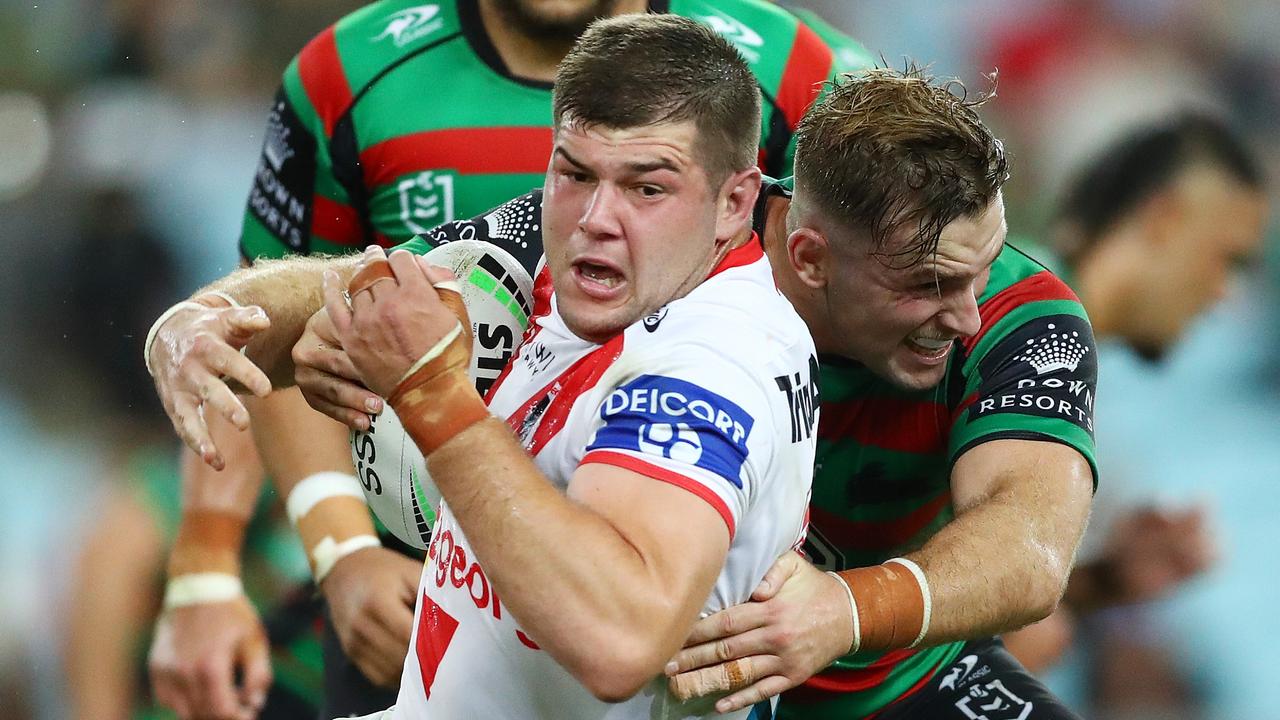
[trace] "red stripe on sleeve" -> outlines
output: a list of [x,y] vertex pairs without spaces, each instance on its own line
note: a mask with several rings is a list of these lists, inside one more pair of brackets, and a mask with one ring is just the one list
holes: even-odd
[[892,397],[867,397],[844,402],[824,402],[818,428],[819,438],[830,440],[852,439],[861,445],[908,453],[925,454],[940,452],[944,447],[950,427],[950,416],[945,404]]
[[312,200],[312,216],[311,233],[334,243],[355,247],[361,244],[363,237],[356,211],[347,204],[332,200],[316,193]]
[[803,115],[819,94],[823,83],[828,80],[832,70],[834,58],[832,50],[806,25],[799,23],[792,47],[777,94],[776,100],[783,113],[789,128],[794,129]]
[[312,105],[323,122],[326,136],[332,136],[333,127],[350,106],[352,95],[337,49],[334,28],[331,26],[307,44],[299,55],[298,68],[303,86]]
[[454,128],[422,132],[395,137],[368,147],[362,151],[360,157],[367,187],[375,187],[387,184],[406,174],[428,170],[450,169],[465,174],[545,173],[552,150],[552,130],[548,127],[500,127],[496,128]]
[[987,332],[1012,310],[1026,303],[1050,300],[1070,300],[1079,303],[1079,298],[1064,282],[1047,270],[1044,270],[1021,280],[998,292],[982,304],[978,309],[982,322],[978,333],[961,341],[967,353],[971,353]]
[[731,542],[734,536],[736,528],[733,516],[722,498],[703,484],[686,476],[650,463],[630,455],[606,450],[595,450],[586,454],[579,466],[593,463],[617,466],[637,473],[684,489],[709,503],[723,519],[727,527]]

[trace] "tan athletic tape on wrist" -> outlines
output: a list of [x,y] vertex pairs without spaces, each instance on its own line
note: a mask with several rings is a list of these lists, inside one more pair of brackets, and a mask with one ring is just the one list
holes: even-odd
[[297,529],[317,583],[321,582],[338,560],[356,550],[380,545],[359,482],[353,475],[337,472],[321,472],[304,478],[290,492],[286,505],[289,518]]
[[914,647],[922,641],[928,630],[928,621],[931,615],[931,599],[923,574],[913,562],[904,558],[895,558],[878,566],[859,568],[839,572],[839,576],[848,586],[855,609],[860,643],[855,651],[883,651]]
[[203,510],[188,510],[183,513],[178,533],[171,551],[168,566],[168,577],[174,578],[184,575],[208,573],[220,573],[238,576],[240,572],[240,555],[247,522],[246,518],[221,511]]
[[435,285],[442,302],[459,317],[461,332],[450,332],[411,367],[408,376],[402,380],[387,400],[410,436],[414,439],[424,456],[428,456],[444,443],[472,425],[491,416],[467,373],[470,362],[471,337],[470,326],[456,282],[446,281]]

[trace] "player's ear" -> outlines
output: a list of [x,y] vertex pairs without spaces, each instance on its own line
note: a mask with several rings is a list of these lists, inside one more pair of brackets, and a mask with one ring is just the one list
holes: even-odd
[[761,171],[754,165],[748,168],[731,173],[720,187],[717,203],[718,210],[716,232],[717,241],[724,241],[735,237],[746,228],[751,227],[752,215],[761,185]]
[[789,234],[786,242],[787,256],[793,270],[802,283],[811,288],[822,289],[829,283],[832,264],[831,248],[827,238],[820,230],[801,225]]

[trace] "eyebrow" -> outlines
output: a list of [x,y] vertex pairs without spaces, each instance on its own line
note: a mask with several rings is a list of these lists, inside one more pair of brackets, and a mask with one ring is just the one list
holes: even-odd
[[[663,170],[667,170],[679,173],[679,168],[669,159],[664,158],[653,161],[629,163],[625,166],[631,174],[641,174]],[[579,169],[594,172],[589,166],[575,158],[562,147],[556,147],[554,152]]]

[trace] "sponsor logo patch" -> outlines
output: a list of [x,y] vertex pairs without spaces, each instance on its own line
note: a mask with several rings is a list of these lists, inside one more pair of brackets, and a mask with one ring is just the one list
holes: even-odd
[[724,397],[681,379],[657,375],[641,375],[610,393],[601,406],[600,416],[604,423],[587,449],[624,449],[665,458],[700,467],[726,479],[738,488],[742,488],[741,469],[747,455],[746,442],[755,421],[744,409]]
[[1008,335],[981,360],[980,371],[983,380],[977,399],[970,408],[971,416],[977,418],[1000,413],[1012,413],[1067,420],[1092,434],[1097,363],[1092,334],[1086,321],[1074,315],[1056,315],[1032,320]]
[[439,17],[440,6],[432,4],[403,9],[388,16],[387,24],[382,32],[373,38],[374,43],[390,38],[396,47],[402,47],[443,28],[443,18]]
[[281,89],[277,95],[269,115],[263,148],[248,202],[249,210],[265,228],[295,251],[303,250],[310,233],[315,166],[316,141],[309,135]]
[[454,218],[454,174],[443,171],[425,171],[401,180],[397,185],[400,219],[413,234],[427,234],[430,229],[442,224],[452,222]]
[[735,46],[748,62],[758,62],[760,54],[758,49],[763,47],[765,41],[758,33],[737,19],[722,12],[712,10],[712,14],[696,16],[696,19],[708,26]]

